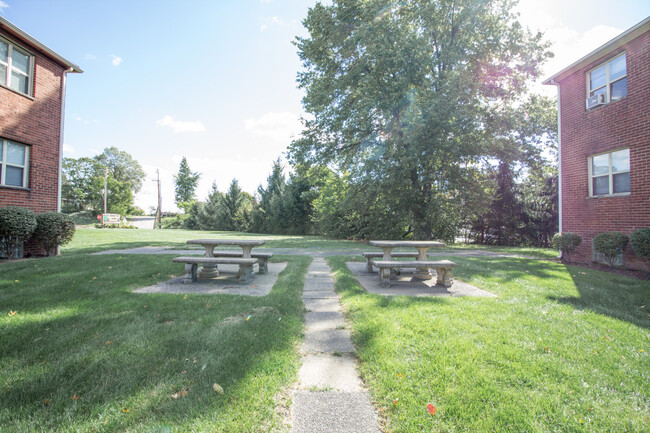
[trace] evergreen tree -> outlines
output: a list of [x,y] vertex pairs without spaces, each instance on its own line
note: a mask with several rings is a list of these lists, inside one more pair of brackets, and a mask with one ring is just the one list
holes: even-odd
[[175,203],[180,207],[182,202],[183,203],[191,202],[194,198],[194,194],[200,177],[200,173],[191,171],[185,157],[183,157],[180,164],[178,174],[174,176],[175,188]]

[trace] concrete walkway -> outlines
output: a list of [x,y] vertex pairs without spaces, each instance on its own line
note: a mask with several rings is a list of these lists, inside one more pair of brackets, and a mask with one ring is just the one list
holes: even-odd
[[355,350],[348,331],[345,326],[338,298],[334,290],[334,281],[331,270],[323,257],[315,257],[307,273],[302,299],[307,310],[305,339],[302,348],[302,364],[299,374],[299,384],[293,395],[291,411],[292,433],[380,433],[376,413],[357,373],[354,354]]

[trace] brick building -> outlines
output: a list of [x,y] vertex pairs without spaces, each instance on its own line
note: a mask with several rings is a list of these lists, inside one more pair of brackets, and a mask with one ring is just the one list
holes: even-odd
[[[629,234],[636,229],[650,227],[650,19],[649,17],[599,48],[548,79],[544,83],[558,86],[558,96],[560,175],[560,232],[577,232],[583,239],[577,259],[587,262],[602,260],[592,249],[592,240],[595,235],[608,231],[619,231]],[[648,264],[637,258],[629,245],[620,260],[627,268],[647,270]]]
[[[37,213],[60,210],[61,165],[63,138],[63,122],[66,76],[69,72],[81,73],[82,70],[0,16],[0,206],[20,206],[28,208]],[[42,253],[36,244],[29,242],[23,246],[22,254]]]

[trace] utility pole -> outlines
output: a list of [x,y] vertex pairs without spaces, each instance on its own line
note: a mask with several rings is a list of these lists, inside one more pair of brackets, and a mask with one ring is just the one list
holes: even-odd
[[156,214],[156,218],[154,224],[154,229],[156,228],[156,224],[158,229],[161,229],[162,217],[162,208],[161,189],[161,185],[159,175],[159,171],[158,169],[156,170],[157,174],[158,198],[158,206]]

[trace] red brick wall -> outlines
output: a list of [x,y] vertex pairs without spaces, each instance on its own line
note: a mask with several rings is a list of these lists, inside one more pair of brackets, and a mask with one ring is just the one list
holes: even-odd
[[[622,47],[598,59],[560,82],[562,158],[562,231],[578,233],[583,239],[578,258],[590,263],[592,256],[592,240],[595,235],[607,231],[619,231],[629,234],[636,229],[650,227],[650,32],[646,32]],[[627,196],[613,197],[589,197],[588,156],[622,148],[629,148],[630,156],[631,193]],[[586,110],[585,105],[587,71],[624,51],[626,53],[627,71],[627,97],[612,103]],[[647,263],[636,258],[630,246],[624,253],[625,266],[635,269],[648,269]]]
[[[28,189],[14,189],[0,186],[0,206],[20,206],[28,208],[37,213],[58,210],[59,150],[61,121],[62,85],[64,67],[52,61],[33,48],[11,36],[3,35],[11,41],[29,49],[35,56],[33,99],[12,91],[4,87],[0,87],[0,138],[11,140],[30,146]],[[28,242],[23,253],[39,254],[44,253],[37,245]]]

